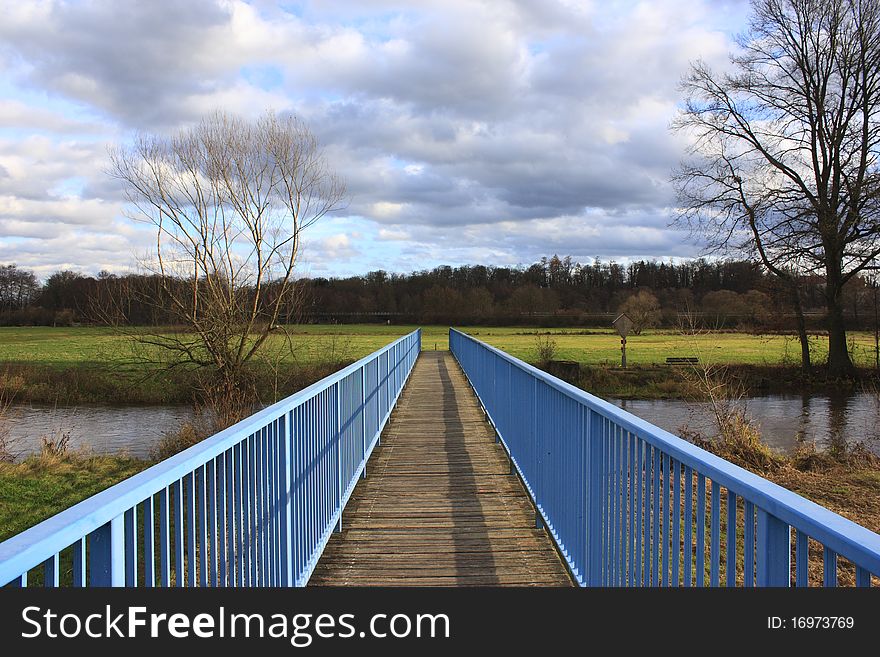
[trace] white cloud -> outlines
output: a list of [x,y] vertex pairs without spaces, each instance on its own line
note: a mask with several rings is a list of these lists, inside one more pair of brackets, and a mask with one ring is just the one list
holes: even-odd
[[[380,264],[390,269],[480,258],[522,263],[554,251],[576,255],[692,256],[696,249],[667,228],[671,198],[667,175],[680,156],[684,138],[666,130],[678,102],[677,84],[689,61],[697,57],[722,63],[746,12],[745,1],[671,0],[661,3],[616,3],[540,0],[315,1],[292,13],[273,1],[212,0],[133,2],[94,0],[89,2],[0,0],[0,64],[9,90],[0,107],[0,260],[22,258],[43,267],[68,261],[91,270],[99,263],[121,269],[145,243],[141,232],[121,218],[121,189],[106,174],[106,145],[123,139],[134,130],[171,130],[217,108],[253,115],[270,108],[298,113],[315,129],[332,163],[348,181],[351,214],[372,223],[373,248],[396,259],[378,256],[342,226],[309,239],[321,268]],[[68,246],[56,253],[62,235]]]

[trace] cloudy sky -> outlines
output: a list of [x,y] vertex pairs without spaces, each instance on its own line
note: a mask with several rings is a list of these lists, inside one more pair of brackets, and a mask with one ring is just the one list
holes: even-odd
[[748,17],[745,0],[657,0],[646,2],[571,0],[332,0],[282,2],[225,0],[76,1],[0,0],[0,263],[14,262],[46,275],[58,269],[125,271],[148,251],[151,240],[146,228],[125,218],[121,189],[106,175],[108,146],[131,139],[138,131],[168,132],[218,108],[251,116],[269,109],[297,114],[316,132],[333,166],[345,178],[351,201],[346,210],[315,226],[308,237],[306,270],[313,275],[344,275],[378,269],[409,271],[441,264],[484,263],[515,266],[555,253],[579,258],[693,257],[700,249],[668,226],[674,205],[667,177],[683,154],[683,138],[667,131],[679,100],[676,84],[692,59],[722,63]]

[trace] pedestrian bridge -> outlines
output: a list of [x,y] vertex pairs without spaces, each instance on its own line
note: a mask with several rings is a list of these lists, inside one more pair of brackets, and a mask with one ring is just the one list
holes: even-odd
[[450,352],[421,352],[421,333],[417,330],[343,370],[0,544],[0,586],[302,586],[307,585],[742,586],[876,585],[880,567],[880,536],[463,333],[450,328]]

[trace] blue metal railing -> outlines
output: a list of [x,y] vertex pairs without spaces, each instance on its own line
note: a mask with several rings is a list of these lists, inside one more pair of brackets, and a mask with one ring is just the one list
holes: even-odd
[[607,586],[735,586],[808,586],[810,549],[821,550],[822,582],[826,587],[838,585],[839,556],[848,561],[857,586],[871,586],[871,576],[880,574],[880,536],[792,492],[697,447],[649,423],[463,333],[450,328],[450,348],[465,373],[536,506],[539,523],[544,523],[580,585]]
[[341,528],[343,510],[359,477],[365,476],[367,462],[421,350],[421,330],[417,330],[357,362],[184,451],[60,513],[0,544],[0,584],[27,586],[29,571],[39,572],[46,587],[69,583],[78,586],[302,586],[307,582],[333,530]]

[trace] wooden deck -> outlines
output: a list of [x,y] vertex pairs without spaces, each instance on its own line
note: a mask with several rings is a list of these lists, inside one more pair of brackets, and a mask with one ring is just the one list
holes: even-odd
[[545,531],[535,528],[534,510],[518,478],[509,474],[509,464],[503,448],[494,442],[494,434],[456,361],[448,351],[423,351],[369,463],[367,479],[360,481],[345,509],[342,532],[332,537],[311,579],[310,585],[417,586],[570,586],[572,582]]

